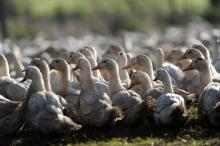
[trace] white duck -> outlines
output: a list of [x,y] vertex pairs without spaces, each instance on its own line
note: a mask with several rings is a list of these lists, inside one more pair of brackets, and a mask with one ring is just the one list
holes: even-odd
[[156,52],[155,57],[151,58],[153,63],[155,67],[155,69],[159,69],[162,68],[166,70],[169,74],[172,80],[173,84],[176,84],[174,85],[181,88],[182,86],[181,84],[184,77],[184,74],[181,69],[177,66],[173,64],[168,62],[164,62],[165,60],[165,55],[162,49],[160,48],[158,49],[157,50],[157,54]]
[[137,69],[135,70],[146,72],[149,76],[152,82],[154,78],[154,75],[153,66],[151,60],[148,56],[144,55],[138,55],[135,57],[133,57],[123,69],[127,69],[132,68]]
[[[70,70],[69,66],[65,60],[60,58],[56,58],[55,60],[54,58],[49,66],[51,70],[55,69],[58,73],[57,79],[55,81],[55,86],[53,86],[52,87],[52,91],[57,94],[66,97],[64,96],[71,95],[75,95],[79,93],[79,88],[80,90],[79,84],[75,82],[71,82],[70,77]],[[53,88],[54,87],[54,90]]]
[[69,118],[63,115],[63,107],[59,100],[58,96],[51,92],[47,92],[44,87],[44,84],[42,76],[38,68],[37,68],[33,66],[29,66],[29,67],[25,69],[25,75],[23,80],[30,79],[32,80],[30,87],[28,91],[27,107],[26,112],[26,119],[28,126],[29,126],[35,130],[48,134],[53,133],[63,133],[68,132],[75,131],[81,128],[81,126],[75,123]]
[[189,59],[181,59],[180,61],[180,59],[184,54],[185,52],[183,50],[179,49],[175,50],[173,50],[169,52],[170,53],[166,56],[166,60],[176,65],[182,69],[184,69],[189,66],[189,65],[191,62],[191,60]]
[[121,119],[122,117],[121,112],[118,108],[112,107],[111,99],[109,97],[106,92],[97,92],[97,90],[94,84],[94,78],[92,74],[91,67],[87,59],[85,58],[80,58],[78,61],[77,68],[80,68],[80,80],[81,92],[79,98],[78,116],[79,120],[83,125],[90,126],[101,127],[105,126],[109,126],[115,122],[116,121]]
[[50,76],[50,69],[47,63],[45,63],[47,62],[41,59],[35,58],[33,59],[32,59],[30,64],[31,66],[35,66],[39,68],[37,69],[39,69],[41,73],[43,78],[46,91],[51,91]]
[[199,71],[200,75],[200,87],[199,89],[201,94],[199,99],[198,106],[199,115],[204,124],[208,125],[207,124],[206,122],[208,121],[211,125],[216,126],[220,126],[219,122],[220,116],[219,112],[220,110],[220,83],[214,83],[212,80],[212,74],[210,70],[208,61],[205,60],[201,58],[196,58],[198,59],[194,59],[191,65],[190,65],[188,69],[195,69]]
[[[102,92],[108,93],[108,84],[105,83],[94,77],[92,72],[90,63],[89,62],[85,57],[82,57],[78,59],[83,60],[82,58],[84,58],[84,61],[81,61],[80,65],[79,63],[78,63],[74,70],[80,69],[80,74],[86,74],[91,72],[91,79],[93,83],[94,89],[95,87],[96,92],[99,92],[104,93]],[[83,76],[80,76],[80,85],[82,81],[84,81],[83,77],[82,79]]]
[[24,101],[26,99],[28,87],[27,85],[20,83],[11,78],[9,72],[9,68],[8,63],[4,55],[2,54],[0,54],[0,94],[8,99],[9,99],[13,101]]
[[167,127],[172,127],[170,128],[182,126],[186,121],[187,119],[187,111],[185,106],[185,102],[183,97],[174,93],[172,86],[171,78],[170,77],[166,70],[162,69],[159,69],[156,74],[156,80],[160,80],[163,82],[164,88],[164,93],[159,97],[158,98],[156,102],[156,106],[154,112],[154,118],[157,124],[161,124]]
[[212,71],[211,73],[210,65],[208,61],[202,58],[194,58],[192,62],[184,71],[195,69],[199,72],[199,73],[197,77],[198,78],[192,78],[193,82],[196,82],[197,84],[197,92],[196,92],[199,96],[207,84],[213,81],[214,82],[220,82],[220,77],[213,76]]
[[109,94],[111,98],[113,107],[114,106],[117,106],[121,108],[124,116],[123,122],[126,124],[132,124],[132,125],[138,122],[140,122],[141,119],[146,116],[146,112],[148,108],[147,105],[147,101],[142,101],[141,97],[138,94],[131,90],[127,90],[122,86],[121,81],[119,75],[119,69],[118,65],[114,60],[106,58],[107,59],[102,59],[99,63],[93,70],[99,69],[103,69],[104,70],[108,73],[109,85]]
[[[192,60],[196,58],[201,58],[206,59],[203,54],[199,49],[188,49],[181,58],[182,59],[183,59],[187,58]],[[207,60],[207,62],[208,62],[210,67],[209,67],[213,77],[216,78],[218,78],[219,75],[211,63]]]

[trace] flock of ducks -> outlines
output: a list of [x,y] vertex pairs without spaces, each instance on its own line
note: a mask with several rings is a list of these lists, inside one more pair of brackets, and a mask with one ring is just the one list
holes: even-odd
[[[36,57],[32,57],[28,63],[22,63],[14,52],[4,53],[0,53],[0,135],[5,135],[15,133],[19,131],[26,126],[33,130],[47,134],[56,133],[64,133],[77,131],[82,127],[95,127],[99,128],[108,127],[112,127],[116,124],[121,124],[127,126],[136,126],[147,120],[149,120],[158,125],[170,128],[176,128],[184,126],[188,118],[188,110],[192,103],[198,103],[198,111],[199,119],[205,123],[218,128],[220,125],[220,64],[219,60],[213,65],[211,61],[210,53],[208,48],[201,44],[194,44],[190,48],[185,50],[179,49],[170,51],[165,55],[163,49],[151,49],[155,53],[154,58],[150,53],[136,55],[126,52],[120,47],[116,45],[111,45],[101,57],[94,46],[84,46],[75,51],[68,52],[63,50],[59,52],[50,48],[50,53],[44,51]],[[64,57],[55,57],[60,53]]]

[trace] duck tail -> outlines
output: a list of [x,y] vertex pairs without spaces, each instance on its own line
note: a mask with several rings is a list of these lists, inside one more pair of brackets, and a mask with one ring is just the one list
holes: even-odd
[[146,98],[141,102],[141,104],[139,106],[139,110],[140,108],[139,113],[140,115],[144,115],[142,114],[149,116],[147,117],[151,117],[153,114],[154,109],[156,105],[156,99],[154,97],[150,96]]
[[181,105],[180,105],[176,107],[171,114],[171,116],[179,118],[177,117],[179,117],[183,115],[185,111],[184,107]]
[[120,108],[118,107],[113,107],[111,110],[111,116],[113,120],[114,118],[114,121],[118,121],[123,119],[123,117],[124,117],[122,112]]

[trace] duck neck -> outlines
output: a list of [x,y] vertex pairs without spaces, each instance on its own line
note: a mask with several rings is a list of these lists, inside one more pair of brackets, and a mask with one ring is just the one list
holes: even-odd
[[153,67],[152,63],[148,64],[144,64],[146,63],[142,64],[142,68],[141,66],[143,72],[146,72],[149,76],[151,81],[153,81],[154,77]]
[[99,79],[99,75],[98,70],[93,70],[92,73],[95,78]]
[[120,69],[120,78],[122,81],[127,80],[129,79],[129,75],[127,71],[128,70],[122,69]]
[[3,77],[3,76],[10,77],[9,70],[9,68],[7,60],[6,60],[4,64],[0,66],[0,76]]
[[115,66],[114,69],[108,71],[109,75],[108,74],[109,78],[108,76],[109,82],[109,92],[110,96],[112,96],[120,91],[124,90],[123,86],[121,84],[121,80],[119,74],[119,70],[118,66]]
[[148,80],[147,78],[140,81],[143,83],[141,83],[143,86],[145,90],[152,89],[153,89],[153,86],[151,81],[148,77]]
[[170,77],[167,73],[166,76],[165,76],[163,81],[162,81],[164,89],[164,93],[174,93],[173,87],[172,86],[172,82]]
[[58,94],[63,95],[67,95],[67,91],[69,86],[70,76],[70,70],[68,65],[65,65],[64,69],[58,73],[60,73],[60,78],[61,76],[60,81],[60,86],[58,87],[60,87],[59,91],[60,93]]
[[31,95],[37,92],[44,91],[45,91],[43,79],[41,74],[39,74],[33,78],[29,89],[28,91],[28,95]]
[[210,64],[211,62],[211,60],[209,50],[207,50],[209,49],[205,50],[204,57]]
[[212,82],[212,73],[209,66],[203,66],[203,69],[199,71],[201,84],[202,89],[211,82]]
[[89,91],[94,90],[93,81],[94,75],[93,77],[92,71],[90,66],[86,67],[83,67],[80,72],[81,72],[80,77],[80,82],[81,90],[82,90],[86,91],[91,90]]
[[21,62],[16,58],[18,57],[15,57],[14,60],[14,69],[15,69],[18,76],[24,76],[24,73],[22,72],[23,68],[23,66]]
[[42,74],[45,86],[46,91],[51,91],[50,77],[50,70],[47,64],[45,65],[45,69],[46,70],[42,71]]

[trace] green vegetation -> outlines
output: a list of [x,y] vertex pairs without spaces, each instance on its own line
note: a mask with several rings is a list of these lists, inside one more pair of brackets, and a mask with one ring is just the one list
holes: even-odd
[[150,14],[159,13],[169,14],[174,10],[180,13],[184,13],[188,11],[192,12],[192,14],[200,14],[205,13],[209,6],[209,0],[193,0],[195,1],[187,0],[152,0],[154,1],[146,0],[110,0],[112,1],[104,0],[51,0],[47,1],[43,0],[14,0],[15,5],[19,14],[24,16],[25,11],[25,7],[29,7],[30,11],[33,16],[41,17],[48,16],[52,16],[56,14],[56,10],[60,7],[63,11],[63,13],[69,15],[75,13],[82,15],[89,15],[92,13],[102,13],[112,15],[140,15],[145,16]]
[[[12,16],[9,20],[9,26],[11,37],[16,38],[34,36],[41,28],[37,27],[41,21],[45,21],[53,23],[64,24],[71,21],[71,23],[76,22],[79,26],[84,27],[95,33],[116,33],[121,30],[140,31],[145,31],[153,27],[163,28],[171,24],[183,25],[192,20],[196,17],[200,16],[212,21],[218,21],[220,16],[220,7],[211,7],[210,0],[142,0],[11,0],[11,11]],[[26,19],[28,19],[34,27],[30,26],[27,27]],[[24,20],[22,22],[18,19]],[[26,31],[22,28],[28,29]],[[22,26],[20,27],[14,27],[15,26]]]
[[208,16],[207,13],[214,15],[210,11],[210,7],[209,0],[142,0],[77,0],[46,0],[13,0],[13,5],[15,8],[16,16],[23,18],[24,17],[30,17],[36,20],[52,18],[56,20],[60,23],[65,22],[69,20],[73,20],[87,25],[90,30],[95,32],[102,33],[116,32],[121,29],[134,31],[132,30],[144,31],[151,26],[155,26],[159,27],[164,26],[171,23],[178,24],[184,24],[192,19],[197,16]]
[[190,117],[187,123],[183,128],[176,130],[163,129],[163,128],[148,122],[143,124],[138,127],[127,127],[117,126],[112,129],[100,129],[84,128],[72,135],[59,135],[47,136],[43,135],[30,131],[30,129],[24,128],[24,130],[18,134],[12,136],[0,137],[0,145],[62,145],[67,145],[69,146],[74,145],[83,146],[87,145],[96,146],[101,146],[105,145],[110,146],[117,146],[126,145],[131,146],[160,145],[168,145],[175,146],[179,145],[200,146],[219,145],[220,143],[220,138],[219,140],[220,133],[218,129],[202,127],[198,119],[197,112],[197,108],[194,106],[190,108],[189,113]]

